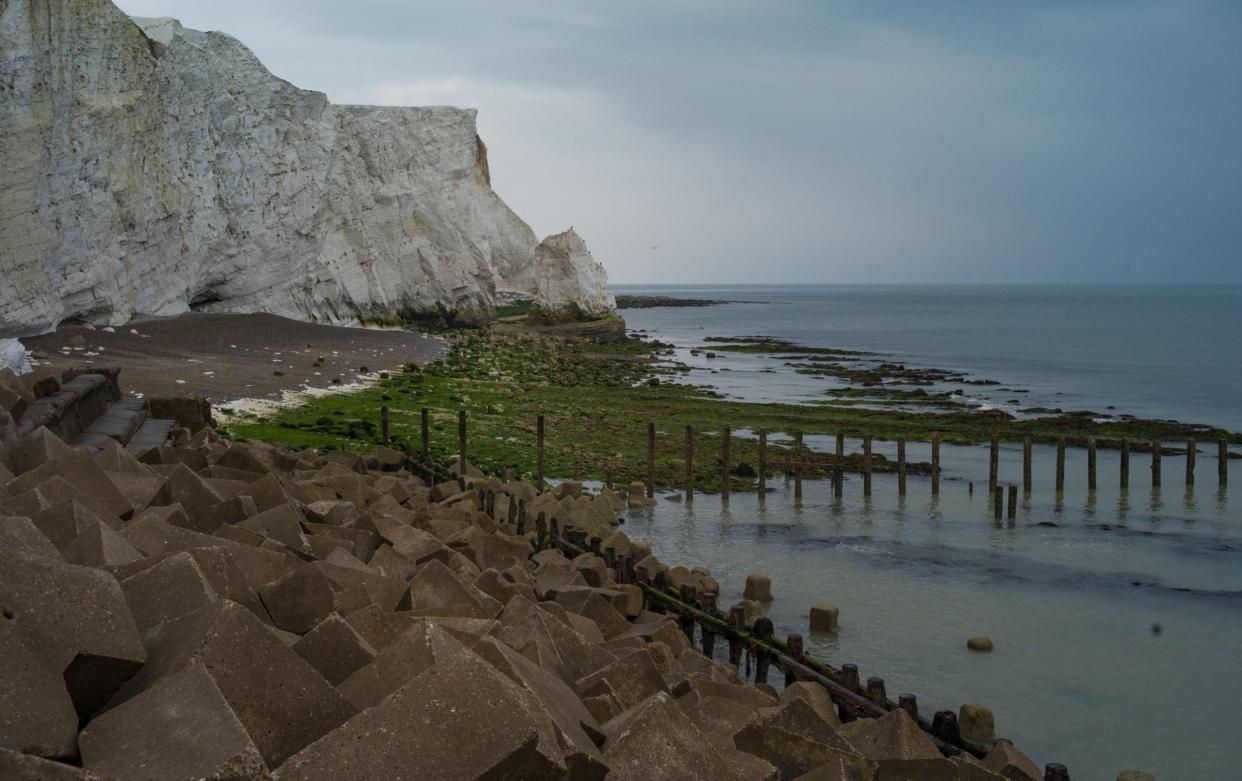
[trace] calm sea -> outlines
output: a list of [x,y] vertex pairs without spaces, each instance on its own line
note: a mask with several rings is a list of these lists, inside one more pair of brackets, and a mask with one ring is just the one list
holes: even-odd
[[[735,494],[727,506],[715,495],[699,495],[691,506],[663,499],[654,510],[632,512],[629,533],[649,539],[666,562],[709,565],[722,583],[722,603],[736,601],[747,572],[769,573],[776,599],[767,610],[782,633],[803,632],[814,654],[885,677],[889,692],[914,691],[925,710],[981,701],[995,711],[998,729],[1039,762],[1062,761],[1075,779],[1112,779],[1121,769],[1143,769],[1162,779],[1213,781],[1237,776],[1242,714],[1233,706],[1242,696],[1242,460],[1230,462],[1232,493],[1217,487],[1215,448],[1199,452],[1197,486],[1183,487],[1183,456],[1165,458],[1163,490],[1151,489],[1144,454],[1135,457],[1129,491],[1119,489],[1117,455],[1101,451],[1099,490],[1087,491],[1085,453],[1070,450],[1066,491],[1059,500],[1052,489],[1055,452],[1036,447],[1033,493],[1021,497],[1017,520],[995,523],[982,491],[971,494],[968,483],[987,484],[987,448],[945,448],[942,495],[933,498],[927,480],[911,476],[908,495],[900,497],[890,476],[877,475],[873,497],[863,498],[857,480],[847,480],[844,499],[832,499],[830,485],[810,482],[800,503],[779,479],[761,503],[755,494]],[[907,365],[951,369],[1002,383],[970,388],[980,404],[1012,409],[1017,389],[1023,406],[1046,406],[1207,423],[1242,431],[1242,360],[1242,287],[679,287],[615,286],[614,291],[752,302],[704,308],[625,310],[628,326],[677,345],[678,358],[696,367],[686,381],[711,384],[741,399],[803,401],[823,398],[825,381],[795,374],[781,362],[762,356],[724,354],[712,362],[689,354],[707,336],[769,335],[810,345],[882,352]],[[817,602],[840,607],[842,630],[837,636],[808,633],[806,609]],[[1019,479],[1021,449],[1002,450],[1001,482]],[[997,650],[986,656],[966,651],[967,636],[991,635]],[[927,445],[911,444],[910,458],[928,460]],[[832,443],[809,437],[809,446],[829,450]],[[661,440],[676,439],[673,420]]]

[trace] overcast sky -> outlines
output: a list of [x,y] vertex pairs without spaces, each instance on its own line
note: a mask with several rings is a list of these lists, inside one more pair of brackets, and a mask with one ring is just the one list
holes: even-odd
[[1242,282],[1242,3],[1231,0],[1040,2],[696,0],[445,0],[119,0],[129,14],[176,17],[192,28],[227,31],[247,44],[275,74],[340,103],[476,106],[495,189],[542,236],[574,225],[616,282]]

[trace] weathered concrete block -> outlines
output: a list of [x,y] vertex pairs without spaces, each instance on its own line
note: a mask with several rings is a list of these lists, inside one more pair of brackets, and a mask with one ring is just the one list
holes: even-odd
[[833,606],[820,604],[813,606],[810,611],[809,624],[811,632],[837,632],[839,627],[839,609]]
[[867,758],[879,761],[894,760],[939,759],[942,755],[929,738],[902,709],[896,709],[879,718],[858,720],[842,727],[840,731],[852,747]]
[[996,742],[983,760],[984,768],[1013,781],[1042,781],[1043,774],[1036,764],[1027,756],[1007,742]]
[[437,560],[431,560],[425,564],[410,581],[410,610],[416,614],[426,616],[493,618],[501,611],[492,607],[496,602],[463,581],[453,571]]
[[120,583],[136,625],[143,632],[160,623],[192,612],[216,602],[219,598],[190,553],[182,552],[169,557],[154,566],[133,575]]
[[736,748],[764,759],[779,770],[782,778],[794,778],[831,761],[844,758],[854,758],[861,763],[862,757],[848,742],[838,734],[831,723],[821,718],[816,709],[804,699],[793,697],[772,708],[761,709],[749,723],[735,734],[734,741]]
[[146,660],[146,653],[119,585],[111,574],[45,557],[0,549],[0,602],[12,627],[23,634],[27,646],[52,669],[61,671],[78,714],[85,717],[95,713],[123,682],[132,676]]
[[107,778],[96,773],[58,762],[31,755],[15,752],[0,747],[0,778],[15,781],[121,781],[117,779]]
[[[369,709],[288,760],[280,770],[281,781],[305,781],[330,778],[340,781],[362,781],[399,777],[461,781],[480,778],[546,780],[561,779],[566,772],[565,765],[553,764],[540,749],[541,716],[518,686],[473,653],[463,648],[456,653],[446,655],[375,707]],[[492,729],[479,729],[482,724],[498,725]]]
[[645,649],[625,656],[608,665],[602,669],[577,681],[574,687],[585,696],[596,681],[605,680],[615,693],[624,708],[629,709],[648,697],[659,692],[667,692],[667,687],[651,654]]
[[311,550],[305,537],[301,524],[305,519],[300,510],[291,504],[281,504],[238,523],[237,528],[253,532],[281,543],[296,551],[310,554]]
[[773,598],[771,590],[771,583],[770,579],[767,575],[757,574],[752,574],[747,576],[744,590],[744,599],[751,600],[758,602],[770,602]]
[[978,636],[967,639],[967,645],[968,649],[978,652],[991,652],[993,649],[993,642],[989,637],[983,636]]
[[15,494],[37,486],[45,481],[55,477],[63,478],[79,492],[88,497],[92,505],[101,508],[104,514],[128,518],[133,509],[129,502],[102,470],[85,451],[73,451],[67,454],[49,460],[25,472],[6,486],[11,493]]
[[979,704],[967,703],[960,706],[959,713],[959,729],[962,736],[989,747],[996,738],[993,712],[988,707]]
[[259,588],[258,593],[274,623],[277,627],[298,634],[305,634],[332,613],[335,608],[331,583],[317,567],[308,564],[300,567],[275,582]]
[[262,756],[208,670],[198,664],[190,664],[137,696],[93,719],[81,734],[82,763],[88,769],[128,781],[171,781],[175,779],[227,779],[239,781],[258,781],[269,777]]
[[0,747],[50,758],[72,759],[77,753],[78,716],[59,670],[50,666],[28,647],[19,630],[9,627],[7,621],[0,624],[0,694]]
[[0,509],[0,549],[14,550],[33,555],[61,559],[62,555],[47,537],[33,522],[30,518],[6,516]]
[[126,684],[109,705],[115,708],[192,664],[202,664],[260,752],[268,767],[277,767],[290,756],[352,717],[357,712],[316,670],[284,644],[250,612],[238,604],[224,600],[150,629],[144,637],[153,662]]
[[96,523],[83,531],[70,543],[64,548],[64,558],[71,563],[91,567],[117,566],[134,562],[143,559],[143,554],[129,544],[122,535],[103,523]]
[[7,457],[14,473],[19,476],[49,461],[70,455],[74,450],[46,427],[39,427],[23,436],[16,444],[7,450]]
[[834,705],[826,689],[818,683],[806,682],[796,682],[784,689],[779,698],[782,705],[796,699],[804,701],[815,713],[820,719],[833,728],[840,726],[840,720],[835,710]]
[[292,646],[294,652],[309,663],[330,683],[336,686],[358,670],[372,662],[376,655],[375,649],[338,615],[333,613],[321,622]]

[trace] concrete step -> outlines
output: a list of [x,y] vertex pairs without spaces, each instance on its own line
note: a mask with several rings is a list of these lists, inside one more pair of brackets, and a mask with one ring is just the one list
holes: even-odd
[[146,417],[144,402],[136,399],[124,399],[111,405],[73,444],[98,449],[104,447],[112,440],[126,446],[145,421]]
[[174,420],[147,419],[128,442],[125,449],[135,456],[140,456],[150,450],[164,444],[168,440],[171,429],[177,424]]

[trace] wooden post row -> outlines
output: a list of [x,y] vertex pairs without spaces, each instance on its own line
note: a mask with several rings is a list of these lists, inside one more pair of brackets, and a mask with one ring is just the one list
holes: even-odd
[[933,496],[939,495],[940,477],[940,436],[938,432],[932,435],[931,446],[932,481],[931,492]]
[[794,456],[794,493],[795,499],[801,499],[803,494],[802,485],[803,460],[802,451],[802,431],[794,432],[793,458]]
[[766,490],[767,468],[767,430],[762,428],[758,432],[758,478],[760,493],[761,498]]
[[836,461],[833,476],[833,490],[835,498],[841,498],[843,494],[844,466],[844,433],[837,432],[835,442],[835,453]]
[[1130,458],[1130,444],[1128,440],[1123,439],[1121,443],[1120,460],[1120,488],[1123,490],[1128,490],[1129,484]]
[[989,459],[989,492],[994,492],[997,487],[998,482],[999,462],[999,437],[994,434],[991,436]]
[[730,427],[726,426],[722,428],[721,453],[721,495],[722,501],[727,501],[729,497],[730,489],[731,451],[731,432]]
[[1057,442],[1055,488],[1057,494],[1061,494],[1064,492],[1065,476],[1066,446],[1065,441],[1066,440],[1062,439]]
[[1152,484],[1153,488],[1160,488],[1162,480],[1162,444],[1158,441],[1151,442],[1151,462]]
[[1097,489],[1097,446],[1095,438],[1088,439],[1088,449],[1087,453],[1088,461],[1088,472],[1087,476],[1088,486],[1088,492],[1095,492]]
[[1197,442],[1193,440],[1187,441],[1186,468],[1185,478],[1187,487],[1193,487],[1195,480],[1194,474],[1196,462],[1197,448]]
[[390,443],[389,409],[386,405],[380,407],[381,430],[382,444],[387,447]]
[[1032,489],[1032,439],[1028,437],[1023,440],[1023,491],[1027,494],[1031,493]]

